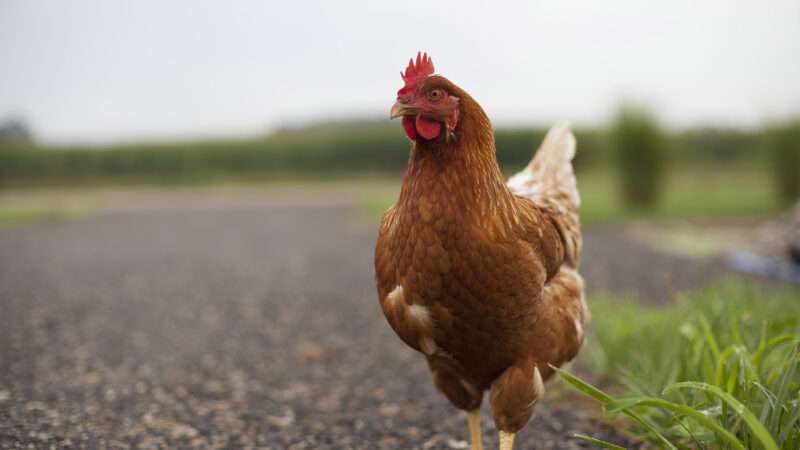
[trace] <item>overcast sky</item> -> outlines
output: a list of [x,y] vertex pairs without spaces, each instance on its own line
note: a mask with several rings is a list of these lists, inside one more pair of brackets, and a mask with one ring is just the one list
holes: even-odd
[[483,105],[496,124],[546,123],[565,118],[580,124],[603,123],[621,97],[648,102],[669,125],[715,124],[755,126],[765,121],[800,113],[800,0],[715,1],[530,1],[517,3],[452,1],[220,1],[0,0],[0,117],[19,116],[28,121],[39,138],[48,141],[102,141],[252,134],[286,123],[367,115],[385,117],[401,84],[399,72],[416,50],[429,50],[438,71],[468,91]]

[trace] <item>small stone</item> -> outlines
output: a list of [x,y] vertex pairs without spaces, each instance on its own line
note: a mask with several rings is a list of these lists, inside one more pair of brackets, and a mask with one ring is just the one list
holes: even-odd
[[452,449],[466,449],[469,447],[469,443],[467,441],[463,440],[456,440],[451,438],[447,442],[448,447]]
[[219,394],[225,392],[225,384],[218,380],[208,380],[204,385],[206,392],[214,394]]
[[299,359],[307,361],[320,361],[324,359],[325,353],[324,349],[320,346],[314,343],[308,342],[307,341],[299,344],[296,353]]
[[380,414],[385,417],[392,417],[397,415],[400,411],[400,406],[396,404],[384,404],[380,406],[379,411]]
[[279,428],[285,428],[291,425],[294,421],[294,414],[291,410],[282,416],[267,416],[267,422],[270,424]]

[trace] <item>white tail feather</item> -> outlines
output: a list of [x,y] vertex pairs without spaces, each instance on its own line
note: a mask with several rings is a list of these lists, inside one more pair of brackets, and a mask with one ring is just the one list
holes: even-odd
[[578,265],[582,244],[578,212],[580,198],[571,161],[575,154],[576,141],[567,123],[561,123],[551,128],[530,164],[520,172],[509,179],[507,185],[514,194],[529,199],[553,219],[565,246],[565,264],[576,269]]
[[571,131],[568,123],[559,123],[550,129],[529,165],[524,169],[509,179],[507,185],[514,194],[531,199],[536,203],[548,198],[550,203],[556,203],[558,207],[574,211],[580,206],[580,198],[577,188],[575,176],[571,162],[575,154],[576,148],[576,140]]

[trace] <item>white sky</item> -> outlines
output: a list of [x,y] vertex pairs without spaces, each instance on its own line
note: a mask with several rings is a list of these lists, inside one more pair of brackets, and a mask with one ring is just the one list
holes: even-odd
[[496,124],[546,123],[564,118],[583,125],[603,122],[621,97],[647,101],[669,125],[713,124],[754,126],[768,120],[800,113],[800,0],[717,1],[709,0],[654,2],[638,0],[603,1],[555,0],[512,3],[455,1],[222,1],[0,0],[0,117],[19,116],[28,120],[38,137],[46,141],[112,141],[258,133],[283,123],[364,115],[387,115],[401,81],[398,73],[418,49],[430,51],[438,71],[471,93],[484,107]]

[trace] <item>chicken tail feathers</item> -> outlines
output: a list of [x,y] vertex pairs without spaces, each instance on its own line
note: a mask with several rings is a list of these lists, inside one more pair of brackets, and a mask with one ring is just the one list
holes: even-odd
[[537,199],[545,197],[557,201],[562,208],[569,210],[577,210],[580,204],[580,198],[577,188],[575,174],[571,163],[576,151],[576,140],[571,131],[568,123],[561,123],[552,127],[547,134],[532,160],[526,168],[509,179],[507,184],[511,191],[520,196],[528,198],[538,203]]
[[570,265],[577,266],[581,244],[580,228],[578,214],[580,199],[572,163],[576,150],[576,141],[568,123],[560,123],[550,129],[529,165],[524,169],[510,178],[507,183],[508,188],[516,195],[529,199],[545,213],[549,215],[558,228],[566,247],[566,260]]

